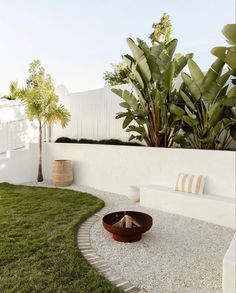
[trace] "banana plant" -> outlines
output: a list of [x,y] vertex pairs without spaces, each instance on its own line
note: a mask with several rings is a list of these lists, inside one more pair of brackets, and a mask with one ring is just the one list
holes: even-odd
[[[216,56],[220,60],[226,63],[232,71],[232,73],[231,80],[233,85],[229,93],[228,94],[229,98],[232,100],[231,104],[231,108],[232,108],[231,112],[235,113],[236,101],[236,24],[228,24],[223,27],[222,32],[225,37],[227,42],[230,46],[228,47],[216,47],[211,50],[211,53]],[[226,118],[227,123],[230,125],[230,133],[233,139],[236,141],[236,126],[234,118]],[[232,116],[230,112],[228,116],[230,117]]]
[[208,149],[222,149],[227,148],[232,138],[230,134],[230,129],[236,123],[235,98],[234,100],[235,88],[228,90],[229,85],[228,81],[232,73],[231,69],[223,73],[222,72],[225,63],[218,58],[211,66],[205,75],[193,60],[188,60],[188,66],[190,74],[182,73],[183,84],[181,86],[179,93],[178,105],[172,106],[171,111],[182,123],[182,128],[184,132],[175,136],[174,141],[183,146],[186,145],[193,148]]
[[130,69],[131,73],[130,77],[131,91],[114,88],[111,90],[123,99],[123,102],[119,105],[126,110],[117,114],[116,119],[123,118],[123,128],[132,133],[130,140],[135,139],[142,141],[144,140],[148,146],[170,147],[173,143],[173,138],[180,128],[180,122],[175,116],[171,114],[170,109],[171,105],[174,104],[177,96],[174,87],[175,81],[184,67],[187,63],[188,59],[192,58],[193,54],[188,54],[184,56],[180,54],[174,57],[177,44],[177,39],[173,39],[167,43],[163,42],[154,43],[149,47],[147,43],[140,39],[137,39],[137,43],[128,37],[127,42],[133,56],[127,55],[122,57]]
[[[231,47],[214,47],[211,51],[211,53],[217,57],[219,59],[227,64],[232,70],[232,74],[236,77],[236,24],[228,24],[223,27],[222,32],[225,37],[226,37],[226,40],[230,46]],[[234,84],[236,84],[236,79],[234,79]]]

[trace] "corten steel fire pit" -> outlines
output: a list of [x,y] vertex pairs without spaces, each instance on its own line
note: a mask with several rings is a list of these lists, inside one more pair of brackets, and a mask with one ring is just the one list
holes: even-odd
[[[151,216],[147,214],[141,212],[133,211],[118,211],[120,212],[115,212],[108,214],[103,217],[103,225],[106,230],[113,234],[113,239],[117,241],[124,242],[135,242],[140,240],[142,236],[142,234],[149,230],[151,228],[153,221]],[[137,226],[132,225],[132,228],[120,227],[116,226],[116,223],[120,221],[126,215],[131,216],[133,220],[139,224],[141,225]]]

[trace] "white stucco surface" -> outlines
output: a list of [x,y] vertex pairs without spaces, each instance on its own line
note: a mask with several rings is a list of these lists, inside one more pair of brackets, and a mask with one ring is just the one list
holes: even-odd
[[75,183],[93,187],[102,190],[128,195],[130,191],[130,186],[137,186],[153,184],[170,187],[174,187],[178,172],[207,176],[205,190],[206,194],[218,195],[235,199],[236,195],[236,152],[230,151],[215,151],[180,149],[120,146],[81,144],[69,144],[51,143],[44,145],[44,170],[46,178],[50,179],[52,172],[52,162],[56,159],[69,159],[73,161],[74,179]]

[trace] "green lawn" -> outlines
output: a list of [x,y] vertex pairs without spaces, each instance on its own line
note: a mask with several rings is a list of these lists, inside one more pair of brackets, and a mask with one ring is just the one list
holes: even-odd
[[76,241],[78,227],[84,220],[104,206],[103,201],[91,195],[70,190],[49,188],[19,186],[1,182],[0,187],[0,292],[15,292],[19,293],[24,292],[64,292],[79,292],[89,293],[122,292],[113,286],[96,272],[87,262],[79,251]]

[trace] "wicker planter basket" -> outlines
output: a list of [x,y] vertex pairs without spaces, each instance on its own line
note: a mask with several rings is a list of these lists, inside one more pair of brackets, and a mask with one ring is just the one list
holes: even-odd
[[69,160],[55,160],[53,163],[52,180],[54,185],[57,186],[62,187],[71,185],[73,181],[73,175],[72,166],[72,162]]

